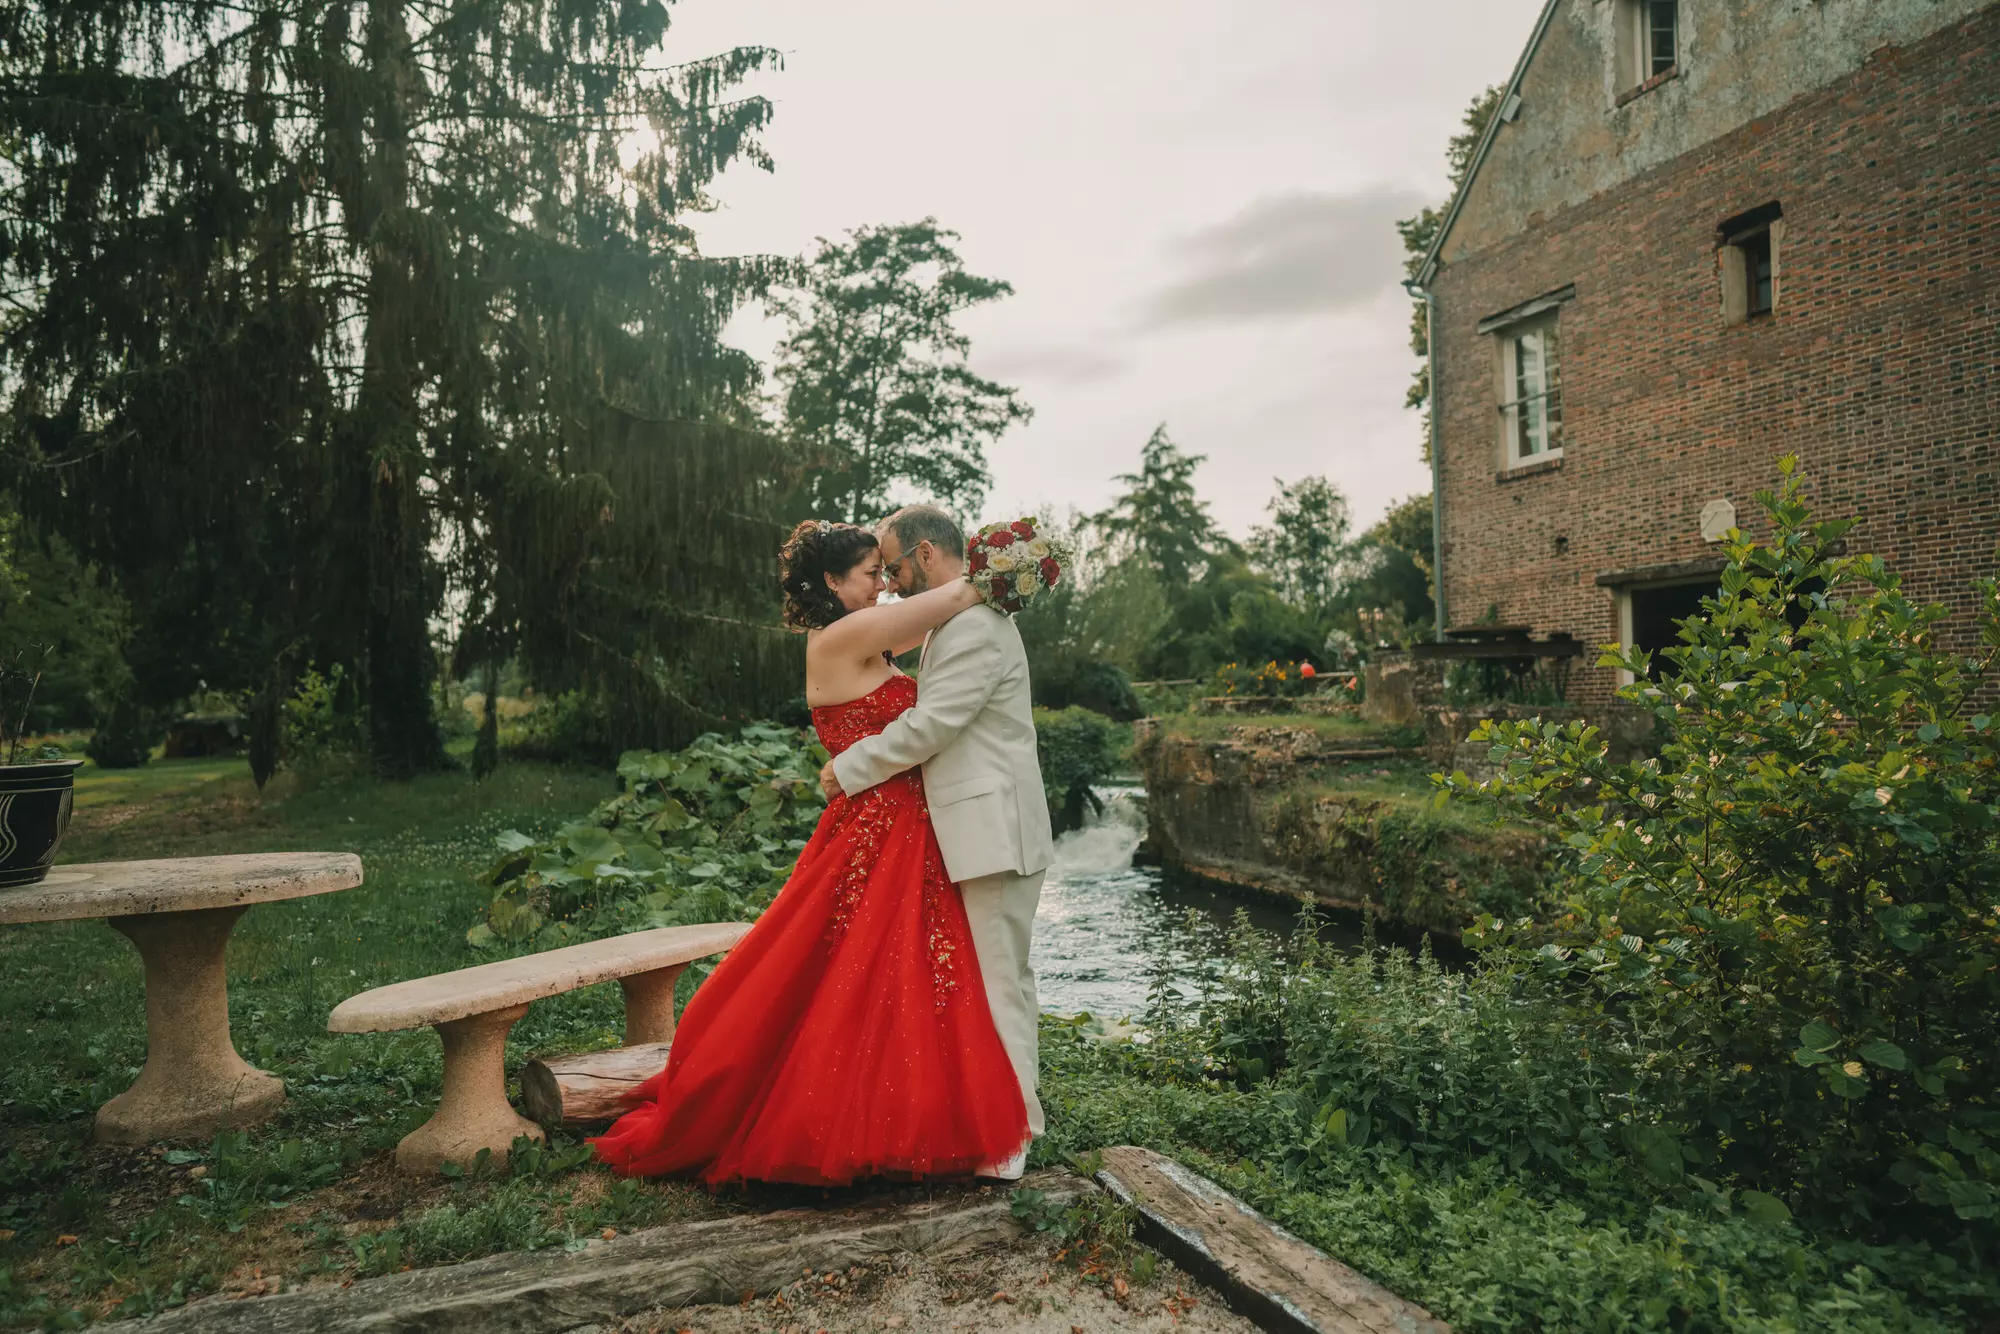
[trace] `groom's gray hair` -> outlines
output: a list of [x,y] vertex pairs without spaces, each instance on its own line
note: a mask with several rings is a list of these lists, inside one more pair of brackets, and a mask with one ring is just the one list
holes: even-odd
[[942,510],[929,504],[916,504],[903,507],[882,521],[878,531],[894,534],[903,553],[911,553],[922,541],[928,541],[952,559],[963,562],[966,552],[966,541],[961,526]]

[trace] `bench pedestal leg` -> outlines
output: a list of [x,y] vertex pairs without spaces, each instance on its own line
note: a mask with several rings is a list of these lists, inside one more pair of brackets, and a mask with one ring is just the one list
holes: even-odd
[[439,1109],[427,1123],[403,1139],[396,1150],[397,1167],[409,1172],[434,1172],[446,1161],[469,1167],[481,1149],[490,1150],[493,1164],[505,1163],[514,1140],[521,1135],[538,1141],[546,1139],[540,1126],[517,1115],[505,1097],[504,1040],[513,1024],[529,1010],[524,1004],[435,1025],[444,1047],[444,1083]]
[[131,1087],[105,1104],[96,1115],[95,1136],[100,1142],[136,1145],[158,1140],[205,1138],[225,1129],[256,1123],[275,1112],[285,1100],[282,1080],[247,1064],[232,1045],[227,1004],[225,954],[227,939],[244,906],[229,907],[110,918],[109,925],[132,940],[144,963],[148,1050],[145,1067]]
[[627,1047],[658,1043],[671,1043],[675,1031],[674,996],[677,980],[688,965],[681,964],[621,979],[626,1011],[623,1045]]

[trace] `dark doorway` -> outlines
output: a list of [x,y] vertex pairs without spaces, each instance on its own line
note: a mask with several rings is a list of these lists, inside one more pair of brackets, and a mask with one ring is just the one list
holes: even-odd
[[1704,597],[1717,597],[1720,591],[1718,582],[1703,582],[1648,588],[1635,588],[1630,591],[1632,645],[1653,654],[1650,677],[1657,680],[1672,672],[1672,664],[1659,656],[1663,649],[1679,646],[1678,623],[1685,618],[1702,613],[1701,602]]

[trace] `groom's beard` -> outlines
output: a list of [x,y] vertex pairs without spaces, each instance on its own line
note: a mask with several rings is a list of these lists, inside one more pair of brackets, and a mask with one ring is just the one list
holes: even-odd
[[907,587],[901,590],[902,596],[913,596],[928,591],[930,587],[928,579],[922,568],[912,561],[908,565]]

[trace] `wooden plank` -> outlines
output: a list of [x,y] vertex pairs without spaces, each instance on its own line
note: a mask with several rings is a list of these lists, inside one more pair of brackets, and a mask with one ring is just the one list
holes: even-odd
[[605,1125],[631,1108],[630,1095],[641,1082],[664,1070],[672,1043],[649,1043],[632,1046],[533,1060],[523,1066],[520,1077],[524,1113],[546,1127],[586,1128]]
[[1284,1230],[1209,1180],[1148,1148],[1118,1147],[1105,1150],[1098,1180],[1118,1199],[1133,1206],[1139,1215],[1141,1239],[1228,1298],[1230,1305],[1266,1330],[1293,1334],[1450,1334],[1448,1325]]
[[[250,1299],[208,1298],[142,1322],[147,1334],[416,1334],[551,1334],[604,1324],[659,1307],[737,1303],[745,1293],[769,1294],[797,1280],[804,1269],[822,1271],[877,1264],[896,1254],[950,1255],[1019,1242],[1023,1234],[1006,1191],[964,1193],[910,1205],[861,1200],[842,1212],[800,1209],[643,1230],[569,1252],[561,1248],[498,1255],[459,1264]],[[1096,1188],[1066,1171],[1036,1173],[1023,1182],[1065,1202]]]

